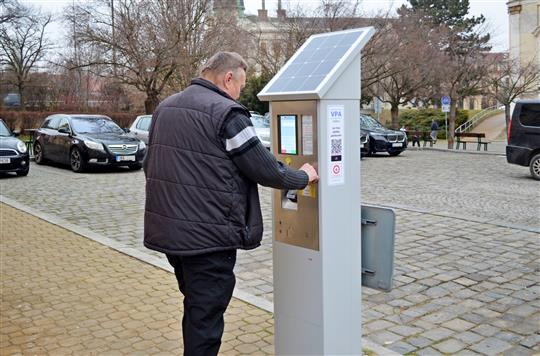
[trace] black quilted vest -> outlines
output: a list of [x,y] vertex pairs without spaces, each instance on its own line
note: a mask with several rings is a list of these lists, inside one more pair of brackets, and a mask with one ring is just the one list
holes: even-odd
[[197,77],[184,91],[171,96],[162,102],[154,113],[150,130],[148,147],[144,165],[146,177],[146,197],[144,223],[144,244],[147,248],[174,255],[191,255],[230,249],[252,249],[260,245],[263,230],[257,184],[247,179],[227,156],[221,136],[225,119],[231,110],[239,110],[250,116],[248,111],[211,83]]

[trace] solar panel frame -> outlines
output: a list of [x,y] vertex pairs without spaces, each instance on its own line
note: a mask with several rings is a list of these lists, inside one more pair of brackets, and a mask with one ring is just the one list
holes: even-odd
[[[273,100],[286,97],[288,99],[321,99],[334,82],[353,60],[374,33],[374,29],[369,27],[312,35],[295,53],[257,96],[262,100]],[[332,56],[338,61],[326,61],[318,57],[316,62],[309,62],[322,53],[326,53],[326,59]],[[305,73],[310,69],[305,63],[313,63],[318,66],[306,77]],[[298,80],[296,74],[303,74],[302,79]],[[325,52],[320,50],[327,48],[333,50]]]

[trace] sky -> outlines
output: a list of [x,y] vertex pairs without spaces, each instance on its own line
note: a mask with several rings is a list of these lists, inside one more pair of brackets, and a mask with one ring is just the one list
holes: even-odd
[[[508,17],[506,4],[506,0],[470,0],[470,14],[476,16],[481,14],[485,16],[488,27],[492,37],[491,43],[495,52],[507,51],[509,39],[508,30]],[[361,3],[361,12],[369,15],[378,11],[394,10],[408,1],[404,0],[363,0]],[[82,2],[85,0],[22,0],[21,2],[37,6],[59,18],[61,17],[63,8],[75,2]],[[286,9],[288,5],[293,6],[300,3],[305,8],[316,7],[320,2],[320,0],[282,0],[283,5]],[[50,26],[49,34],[56,42],[61,40],[64,35],[61,24],[58,22]],[[244,0],[247,14],[257,14],[257,9],[261,7],[261,0]],[[266,7],[269,11],[269,16],[275,16],[275,10],[277,6],[277,0],[266,0]]]

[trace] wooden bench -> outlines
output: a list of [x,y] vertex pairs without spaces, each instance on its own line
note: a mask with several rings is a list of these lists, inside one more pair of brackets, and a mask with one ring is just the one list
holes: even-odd
[[[423,147],[425,147],[428,142],[430,143],[430,147],[433,147],[433,141],[430,135],[432,133],[429,131],[419,131],[419,141],[423,141]],[[407,133],[408,141],[409,144],[412,148],[413,136],[415,135],[415,131],[413,130],[409,130],[405,133]]]
[[[468,142],[471,143],[477,143],[477,151],[480,151],[481,146],[483,145],[484,147],[484,151],[487,151],[487,145],[491,142],[483,140],[485,139],[485,134],[483,133],[478,133],[463,132],[459,133],[455,133],[456,143],[456,149],[459,149],[460,144],[464,145],[463,146],[463,150],[466,150],[466,145]],[[468,138],[475,139],[477,140],[464,140],[464,138]]]

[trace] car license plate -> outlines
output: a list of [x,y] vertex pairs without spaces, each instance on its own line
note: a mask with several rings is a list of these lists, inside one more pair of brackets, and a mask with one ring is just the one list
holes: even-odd
[[136,159],[134,155],[131,155],[127,156],[116,156],[117,162],[126,161],[135,161]]
[[11,163],[11,159],[10,158],[2,157],[0,159],[0,164],[7,164]]
[[394,143],[393,142],[392,147],[402,147],[403,145],[403,143]]

